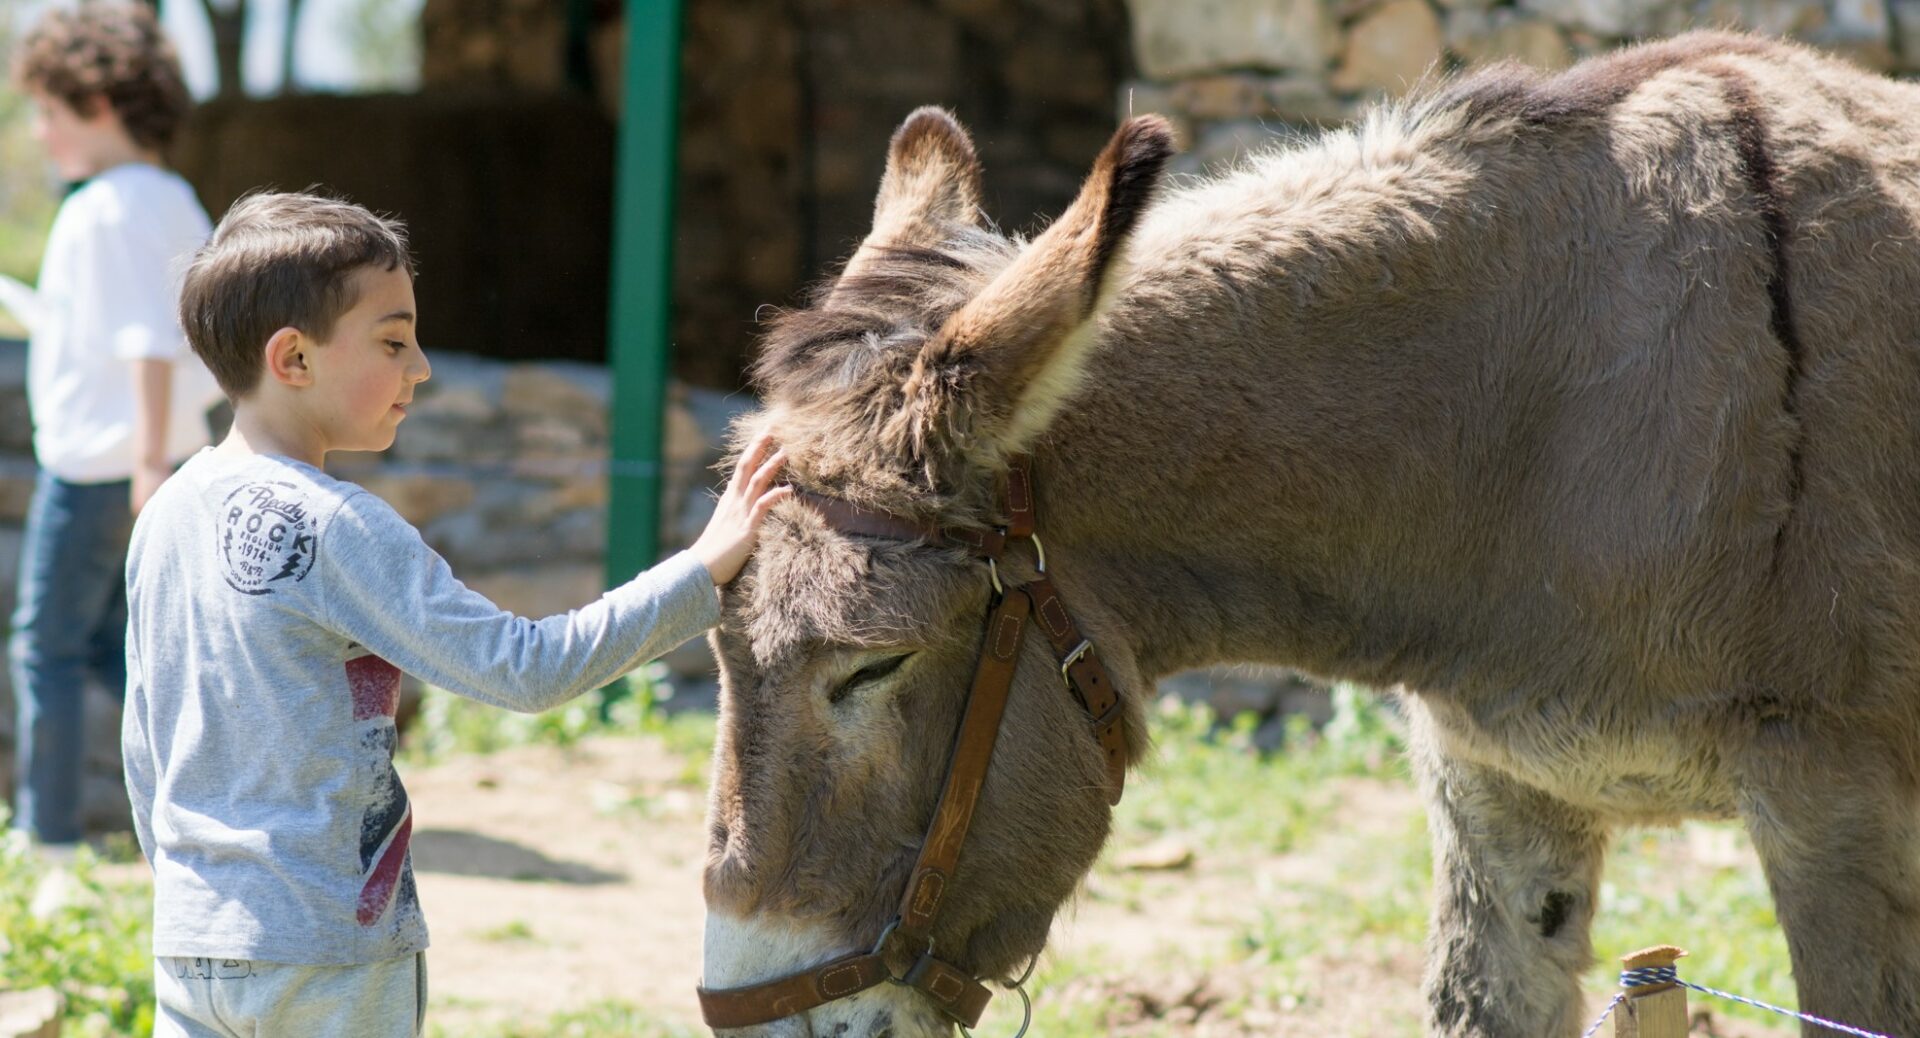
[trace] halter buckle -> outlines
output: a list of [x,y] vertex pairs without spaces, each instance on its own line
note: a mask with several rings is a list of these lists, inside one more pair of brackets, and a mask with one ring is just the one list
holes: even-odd
[[1071,667],[1095,648],[1090,640],[1083,638],[1063,659],[1060,665],[1060,672],[1063,680],[1071,687],[1072,681],[1068,673]]

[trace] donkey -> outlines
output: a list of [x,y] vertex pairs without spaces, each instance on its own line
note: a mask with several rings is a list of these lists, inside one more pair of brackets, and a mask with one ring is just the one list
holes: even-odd
[[[1124,696],[1124,753],[1147,750],[1143,703],[1161,674],[1226,661],[1262,662],[1400,691],[1436,854],[1426,1020],[1433,1035],[1558,1038],[1578,1033],[1603,851],[1615,826],[1739,817],[1756,844],[1789,945],[1802,1008],[1866,1028],[1920,1035],[1920,91],[1791,45],[1736,35],[1693,34],[1591,60],[1552,78],[1512,65],[1437,84],[1349,129],[1276,151],[1218,179],[1160,189],[1170,130],[1154,116],[1126,121],[1063,216],[1029,242],[1004,236],[981,219],[981,169],[966,132],[941,110],[918,110],[893,135],[870,235],[810,306],[775,318],[754,372],[766,405],[747,431],[774,430],[802,492],[899,524],[863,531],[800,499],[781,505],[745,575],[725,590],[713,643],[724,677],[706,873],[705,987],[739,989],[868,948],[894,917],[941,788],[996,587],[1032,577],[1041,560],[1024,549],[994,563],[914,528],[989,531],[1008,522],[997,485],[1016,456],[1029,458],[1048,573]],[[1044,646],[1031,639],[1015,657],[1011,693],[931,950],[973,977],[1006,980],[1030,961],[1109,834],[1111,785],[1098,743]],[[783,1019],[720,1030],[729,1035],[948,1036],[953,1022],[914,986],[882,983]],[[887,972],[907,968],[883,939]]]

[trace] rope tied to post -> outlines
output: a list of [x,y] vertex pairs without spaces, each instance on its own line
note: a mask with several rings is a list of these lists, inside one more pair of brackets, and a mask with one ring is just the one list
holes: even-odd
[[1677,967],[1671,960],[1685,954],[1674,947],[1648,950],[1669,953],[1657,956],[1665,962],[1645,963],[1645,959],[1656,957],[1643,952],[1627,958],[1628,967],[1620,972],[1620,991],[1614,995],[1581,1038],[1592,1038],[1611,1015],[1621,1004],[1655,989],[1682,988],[1733,1001],[1860,1038],[1896,1038],[1891,1035],[1866,1030],[1810,1014],[1777,1006],[1754,999],[1689,982],[1679,977]]
[[1629,990],[1636,988],[1665,984],[1679,983],[1677,966],[1656,966],[1623,970],[1620,975],[1620,987]]

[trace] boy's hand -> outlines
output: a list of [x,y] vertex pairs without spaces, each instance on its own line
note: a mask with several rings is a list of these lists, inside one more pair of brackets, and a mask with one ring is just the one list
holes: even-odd
[[768,457],[772,442],[771,433],[762,433],[743,452],[706,528],[690,549],[706,566],[716,587],[730,582],[744,566],[755,545],[760,524],[769,509],[792,494],[792,486],[773,487],[773,482],[786,461],[784,451],[775,451]]

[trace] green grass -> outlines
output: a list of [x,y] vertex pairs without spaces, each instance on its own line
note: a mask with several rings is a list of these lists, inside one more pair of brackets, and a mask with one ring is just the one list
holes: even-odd
[[[1198,876],[1127,872],[1115,863],[1125,849],[1168,840],[1193,850],[1197,865],[1245,894],[1244,902],[1221,910],[1233,919],[1214,946],[1200,951],[1155,950],[1149,967],[1127,961],[1121,948],[1048,953],[1034,981],[1035,1033],[1080,1038],[1123,1033],[1130,1038],[1193,1034],[1195,1013],[1215,1023],[1245,1019],[1245,1034],[1265,1030],[1249,1013],[1309,1009],[1325,994],[1307,966],[1327,957],[1377,956],[1421,942],[1425,928],[1428,855],[1424,827],[1416,814],[1390,827],[1390,839],[1355,844],[1353,859],[1326,873],[1324,881],[1275,891],[1253,874],[1258,865],[1279,855],[1305,852],[1344,827],[1338,815],[1359,783],[1409,784],[1399,723],[1377,698],[1354,688],[1334,691],[1335,719],[1317,733],[1300,717],[1289,724],[1282,750],[1264,754],[1254,747],[1250,716],[1222,724],[1206,707],[1162,700],[1154,712],[1155,752],[1144,772],[1131,778],[1126,798],[1116,811],[1114,836],[1091,881],[1101,896],[1148,914],[1182,884],[1205,881]],[[1169,992],[1156,990],[1152,975],[1170,972],[1257,978],[1249,988],[1229,983],[1210,992],[1205,1009],[1166,1002]],[[1013,1028],[1019,1017],[1002,1016],[1004,1027]]]
[[487,754],[513,747],[534,744],[568,746],[591,734],[638,734],[652,705],[651,684],[642,680],[624,679],[601,690],[590,693],[552,710],[535,714],[521,714],[468,700],[436,688],[426,688],[419,715],[403,739],[402,759],[415,766],[431,765],[456,754]]
[[[1175,837],[1205,856],[1244,858],[1248,852],[1319,854],[1325,871],[1284,889],[1248,890],[1245,919],[1222,948],[1182,961],[1155,956],[1154,969],[1209,969],[1228,964],[1256,966],[1262,981],[1248,995],[1267,1004],[1311,1004],[1317,993],[1301,967],[1327,962],[1419,960],[1429,919],[1431,855],[1421,812],[1409,812],[1403,824],[1369,828],[1335,815],[1355,789],[1352,780],[1411,785],[1393,717],[1365,692],[1336,690],[1336,720],[1321,733],[1291,730],[1285,752],[1262,756],[1252,749],[1246,722],[1220,728],[1204,709],[1162,702],[1156,718],[1158,761],[1129,785],[1128,798],[1116,814],[1115,847]],[[1743,830],[1734,823],[1691,823],[1675,829],[1623,831],[1610,851],[1593,940],[1598,961],[1583,983],[1596,1000],[1616,987],[1619,957],[1640,948],[1668,942],[1691,948],[1681,975],[1695,982],[1791,1007],[1795,998],[1785,943]],[[1113,1033],[1112,1006],[1051,1006],[1041,997],[1043,1033],[1079,1038]],[[1043,969],[1034,989],[1056,988],[1128,967],[1119,962],[1067,959]],[[1113,870],[1109,854],[1095,872],[1125,898],[1151,904],[1154,885],[1180,881],[1126,876]],[[1777,1026],[1782,1018],[1735,1003],[1695,994],[1696,1008]],[[1152,1037],[1162,1032],[1133,1022],[1126,1034]],[[1238,1009],[1230,1000],[1213,1011],[1232,1018]],[[1417,967],[1403,978],[1409,991],[1419,985]]]
[[1122,848],[1176,835],[1196,845],[1197,850],[1280,853],[1291,850],[1320,826],[1338,801],[1339,787],[1330,780],[1344,777],[1405,776],[1400,739],[1388,714],[1373,698],[1352,688],[1335,691],[1335,717],[1317,734],[1303,716],[1290,719],[1283,751],[1264,755],[1254,748],[1252,714],[1221,724],[1206,707],[1162,699],[1155,718],[1155,752],[1145,774],[1133,778],[1115,816],[1116,846]]
[[[22,833],[8,829],[0,839],[0,984],[17,990],[51,986],[63,994],[68,1010],[61,1033],[69,1038],[145,1037],[152,1033],[153,992],[151,948],[151,891],[144,883],[115,884],[100,878],[95,857],[85,849],[68,865],[52,868],[36,858]],[[0,807],[0,826],[4,825],[5,808]]]
[[400,755],[403,764],[414,767],[429,766],[454,755],[491,753],[518,746],[547,745],[569,747],[588,736],[653,736],[682,762],[681,784],[703,785],[714,736],[714,717],[693,712],[669,716],[658,708],[655,689],[664,669],[656,663],[595,692],[589,693],[553,710],[537,714],[519,714],[472,701],[437,688],[426,688],[418,718],[404,737]]
[[706,1038],[711,1032],[670,1021],[663,1021],[628,1003],[610,1001],[596,1003],[580,1010],[561,1013],[535,1023],[509,1023],[475,1030],[464,1025],[457,1033],[435,1023],[430,1007],[426,1031],[430,1038],[616,1038]]
[[[1594,937],[1595,951],[1602,961],[1587,975],[1588,990],[1607,990],[1617,983],[1620,957],[1650,945],[1673,944],[1687,948],[1691,954],[1680,963],[1680,976],[1692,982],[1788,1007],[1797,1004],[1784,935],[1779,929],[1767,887],[1753,858],[1745,832],[1735,823],[1690,823],[1677,829],[1634,831],[1621,835],[1609,856]],[[1720,1014],[1780,1025],[1781,1017],[1725,1000],[1694,993],[1689,1000]],[[1700,862],[1695,850],[1704,845],[1723,849]]]
[[500,943],[541,943],[531,925],[523,920],[516,919],[478,934],[482,940]]

